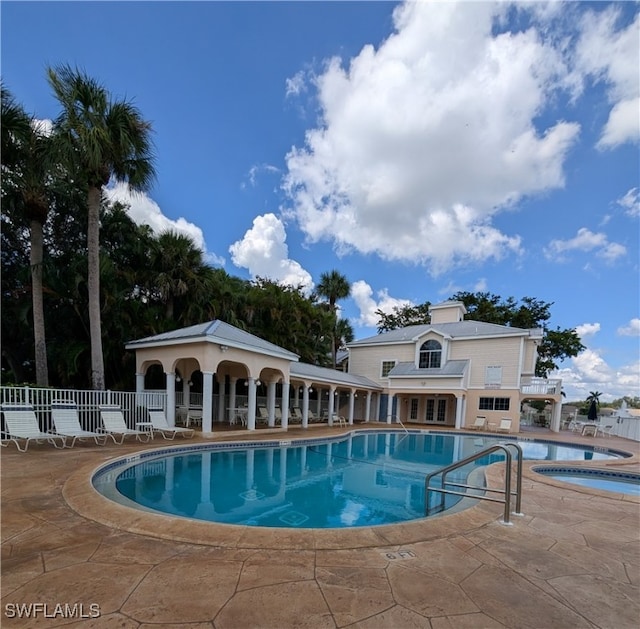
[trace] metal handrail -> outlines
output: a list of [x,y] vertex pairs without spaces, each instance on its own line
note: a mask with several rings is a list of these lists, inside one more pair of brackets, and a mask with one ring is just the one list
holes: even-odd
[[394,418],[402,427],[407,435],[409,434],[409,432],[403,423],[397,415],[392,415],[392,423]]
[[[503,494],[503,499],[480,495],[473,495],[474,499],[505,503],[503,523],[509,525],[511,510],[511,496],[516,495],[516,515],[521,515],[522,473],[522,448],[516,443],[502,443],[493,445],[427,475],[425,479],[425,515],[428,516],[430,511],[429,502],[429,495],[432,490],[441,494],[440,509],[444,511],[445,494],[463,496],[470,496],[467,492],[462,492],[446,489],[445,486],[449,486]],[[496,451],[503,451],[505,455],[505,489],[492,489],[453,482],[447,482],[446,477],[448,473]],[[514,448],[517,456],[516,487],[515,493],[511,491],[512,454],[508,449]],[[430,479],[442,473],[442,488],[430,487]]]

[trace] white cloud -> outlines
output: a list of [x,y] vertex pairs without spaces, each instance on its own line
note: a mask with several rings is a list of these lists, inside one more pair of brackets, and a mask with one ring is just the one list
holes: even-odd
[[282,221],[273,214],[269,213],[254,218],[252,228],[247,231],[242,239],[232,244],[229,248],[233,263],[238,267],[247,268],[254,279],[258,277],[274,280],[279,283],[292,286],[301,286],[304,290],[309,291],[313,288],[313,282],[310,274],[297,262],[288,258],[288,247],[286,243],[286,233]]
[[586,323],[576,327],[576,332],[581,339],[584,339],[585,337],[592,336],[599,332],[601,328],[600,323]]
[[306,84],[305,71],[299,71],[292,77],[286,79],[285,86],[285,93],[286,97],[298,96],[307,89]]
[[545,249],[545,255],[550,259],[554,259],[560,261],[564,260],[564,254],[571,251],[592,252],[597,256],[608,262],[612,262],[625,255],[627,251],[625,247],[618,243],[609,242],[607,236],[603,233],[595,233],[586,228],[580,228],[574,238],[566,240],[555,239],[551,241]]
[[633,318],[624,326],[619,327],[617,330],[617,334],[621,336],[627,336],[640,337],[640,318]]
[[52,134],[53,128],[53,124],[52,120],[48,119],[33,119],[31,122],[31,126],[34,131],[39,135],[48,137]]
[[640,188],[634,187],[627,192],[624,196],[618,199],[617,203],[625,209],[625,213],[632,218],[636,217],[640,217]]
[[378,49],[367,45],[347,66],[334,57],[316,81],[322,118],[317,128],[307,130],[304,147],[294,147],[287,156],[288,172],[283,182],[294,215],[309,242],[331,240],[339,254],[352,250],[425,264],[435,275],[456,264],[498,259],[521,250],[520,237],[503,234],[490,223],[495,214],[524,197],[564,186],[563,164],[580,131],[578,124],[560,120],[543,129],[535,128],[548,100],[559,89],[569,88],[570,73],[560,53],[533,28],[522,32],[493,33],[496,17],[503,9],[500,4],[407,2],[394,11],[395,31]]
[[[265,172],[271,174],[277,174],[281,171],[277,167],[269,164],[258,164],[260,165],[255,165],[250,168],[248,175],[249,182],[252,187],[256,185],[257,177],[260,173]],[[244,184],[241,185],[244,187]]]
[[640,106],[640,65],[638,52],[640,23],[640,14],[625,28],[618,28],[621,11],[620,7],[612,5],[601,11],[587,11],[580,20],[581,35],[576,48],[576,67],[578,71],[605,83],[612,107],[597,146],[601,149],[609,149],[628,141],[638,141],[640,137],[640,118],[638,114]]
[[351,285],[351,296],[360,311],[360,315],[356,322],[357,325],[371,327],[376,327],[380,317],[376,313],[377,310],[381,310],[385,313],[389,314],[393,311],[394,307],[401,307],[415,305],[410,300],[394,298],[389,295],[387,289],[382,289],[377,292],[376,299],[373,298],[373,291],[369,284],[362,280],[358,280]]
[[136,224],[147,225],[157,234],[170,230],[189,236],[197,248],[201,250],[206,261],[215,265],[224,265],[224,259],[211,252],[207,252],[204,236],[201,228],[182,217],[173,220],[164,215],[159,205],[145,193],[132,193],[124,183],[117,183],[112,186],[104,189],[105,194],[110,201],[119,201],[129,207],[128,214]]

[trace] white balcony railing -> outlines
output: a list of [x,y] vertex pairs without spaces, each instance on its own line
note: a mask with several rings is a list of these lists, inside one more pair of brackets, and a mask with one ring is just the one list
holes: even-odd
[[520,389],[522,394],[533,395],[561,395],[562,379],[549,379],[538,377],[528,377],[522,379]]

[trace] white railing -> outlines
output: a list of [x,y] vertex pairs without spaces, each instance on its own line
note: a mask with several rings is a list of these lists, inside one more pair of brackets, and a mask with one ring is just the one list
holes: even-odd
[[549,379],[537,377],[522,378],[520,389],[522,394],[559,395],[561,392],[562,379]]
[[28,404],[33,406],[39,421],[41,429],[46,432],[53,429],[50,410],[53,401],[65,401],[74,402],[78,407],[81,424],[84,429],[94,431],[102,425],[99,412],[99,406],[109,404],[119,405],[123,409],[125,418],[129,427],[134,429],[136,422],[148,421],[147,409],[151,407],[162,408],[166,411],[166,401],[167,397],[165,391],[148,391],[140,393],[135,392],[82,390],[24,387],[13,387],[1,386],[0,391],[0,404]]

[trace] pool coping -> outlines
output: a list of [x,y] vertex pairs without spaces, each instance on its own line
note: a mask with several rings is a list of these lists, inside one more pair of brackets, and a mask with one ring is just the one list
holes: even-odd
[[[463,510],[407,522],[363,527],[334,529],[258,527],[210,522],[140,510],[121,505],[100,494],[94,487],[92,481],[96,473],[124,464],[159,456],[163,452],[173,452],[182,450],[225,449],[272,446],[282,443],[301,445],[313,442],[342,439],[349,434],[361,434],[369,429],[356,429],[335,436],[310,438],[268,439],[257,441],[238,441],[204,442],[185,445],[173,445],[143,450],[112,458],[99,464],[88,463],[72,473],[63,486],[62,493],[67,504],[81,516],[117,530],[174,541],[224,548],[306,550],[384,547],[396,548],[401,545],[449,537],[483,527],[498,520],[504,511],[501,504],[481,501]],[[503,465],[499,462],[486,467],[485,472],[488,487],[499,487]],[[542,461],[523,461],[523,476],[539,482],[542,477],[547,484],[556,484],[529,469],[533,465],[540,465]],[[453,434],[446,431],[412,430],[413,434]],[[633,455],[625,451],[602,448],[598,450],[629,457]],[[591,490],[583,493],[595,492],[610,499],[612,492]],[[477,433],[455,432],[456,435],[478,437]],[[560,488],[574,490],[575,486],[568,487],[568,483],[557,483]],[[635,497],[620,493],[626,499]],[[519,435],[511,440],[522,440]],[[379,429],[371,430],[379,435]],[[574,447],[579,444],[566,443]],[[580,443],[583,448],[592,449]]]

